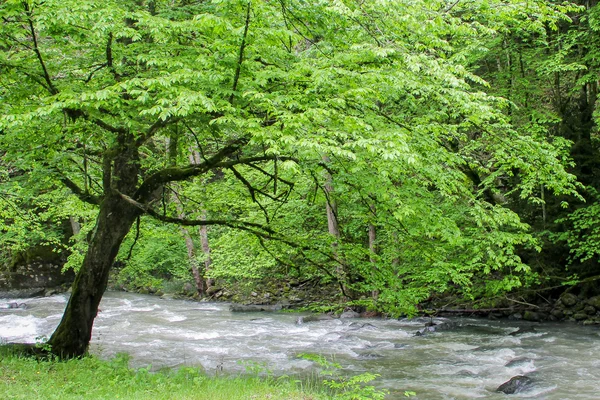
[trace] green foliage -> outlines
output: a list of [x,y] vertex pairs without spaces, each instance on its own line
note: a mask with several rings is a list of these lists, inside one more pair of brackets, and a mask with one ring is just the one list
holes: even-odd
[[557,223],[566,225],[566,229],[562,232],[552,235],[553,240],[566,242],[570,250],[571,258],[572,262],[578,261],[583,263],[588,260],[597,260],[600,255],[600,197],[595,189],[589,187],[588,191],[590,192],[593,199],[589,204],[576,210],[564,218],[558,219]]
[[298,357],[311,361],[317,364],[320,368],[319,374],[323,377],[322,384],[329,389],[335,394],[335,398],[349,400],[366,400],[370,399],[375,400],[383,400],[387,392],[375,389],[375,387],[366,384],[376,379],[379,375],[366,372],[355,376],[347,377],[340,375],[341,365],[335,362],[330,361],[321,355],[304,353],[306,354],[299,354]]
[[[144,218],[140,225],[139,236],[136,229],[132,230],[123,243],[117,262],[123,264],[123,268],[117,271],[117,282],[138,289],[144,288],[151,289],[160,289],[164,280],[170,279],[179,280],[189,280],[190,276],[189,265],[181,232],[177,226],[156,224],[153,220]],[[138,237],[135,243],[136,234]],[[131,257],[128,256],[131,251]]]
[[[86,227],[73,241],[68,267],[82,262],[88,237],[97,221],[84,206],[63,207],[75,196],[104,208],[111,198],[162,221],[209,220],[212,267],[207,275],[232,282],[254,283],[264,278],[305,277],[339,285],[347,296],[393,315],[410,314],[433,293],[452,293],[468,299],[512,290],[535,280],[518,251],[539,249],[539,244],[513,207],[519,201],[536,208],[545,204],[545,195],[577,196],[578,185],[569,154],[569,140],[551,132],[562,116],[541,106],[533,114],[527,104],[545,100],[540,82],[555,73],[581,74],[585,63],[571,60],[579,35],[554,56],[538,60],[553,32],[570,22],[567,13],[580,11],[575,5],[542,1],[495,0],[459,2],[435,1],[220,1],[190,3],[52,0],[23,3],[11,0],[0,4],[0,72],[0,148],[5,149],[0,165],[35,177],[17,201],[54,212],[46,218],[78,216]],[[144,219],[134,253],[128,254],[136,235],[131,231],[120,250],[120,279],[139,287],[157,287],[164,278],[186,279],[190,263],[205,260],[198,252],[187,261],[181,233],[174,227],[162,228]],[[335,205],[339,232],[330,235],[324,208]],[[25,235],[26,218],[6,230],[16,232],[10,241],[21,244]],[[67,186],[54,201],[38,205],[39,193]],[[2,206],[0,221],[17,220],[10,206]],[[19,185],[19,179],[0,174],[3,184]],[[590,27],[596,27],[596,11],[589,13]],[[369,227],[377,236],[369,250]],[[524,69],[515,74],[516,57]],[[578,77],[589,83],[594,76]],[[376,292],[371,304],[365,298]]]
[[289,379],[267,380],[256,377],[208,377],[199,368],[183,367],[176,370],[165,370],[151,373],[148,368],[132,369],[128,367],[129,356],[122,354],[111,360],[105,361],[90,357],[60,362],[38,360],[3,354],[0,360],[0,388],[5,398],[16,399],[78,399],[83,398],[106,399],[166,399],[225,400],[254,398],[303,399],[309,398],[324,399],[332,398],[322,393],[298,390],[296,384]]

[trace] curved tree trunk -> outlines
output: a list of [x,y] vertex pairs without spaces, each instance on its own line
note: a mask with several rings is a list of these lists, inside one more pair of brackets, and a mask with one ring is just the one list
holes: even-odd
[[93,322],[97,314],[99,304],[107,286],[110,269],[118,253],[121,243],[139,214],[139,210],[116,195],[106,197],[102,204],[85,258],[72,287],[72,293],[60,324],[49,340],[52,352],[62,358],[68,358],[81,356],[85,354],[91,339]]
[[133,137],[124,134],[119,137],[118,155],[114,158],[106,154],[103,163],[103,197],[96,222],[83,263],[72,286],[72,293],[61,321],[49,340],[52,353],[62,358],[80,357],[86,353],[91,339],[93,322],[97,314],[99,304],[107,286],[110,271],[123,240],[131,228],[136,218],[141,214],[141,210],[127,201],[123,195],[133,196],[137,187],[139,172],[139,154],[137,148],[127,141]]

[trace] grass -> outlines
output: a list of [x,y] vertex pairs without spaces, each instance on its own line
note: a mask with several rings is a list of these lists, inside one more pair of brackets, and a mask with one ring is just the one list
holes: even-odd
[[0,352],[0,391],[2,399],[58,399],[62,400],[79,399],[93,400],[108,399],[164,400],[162,399],[195,400],[260,400],[264,399],[281,400],[324,400],[333,398],[308,388],[302,391],[297,382],[287,378],[260,378],[256,376],[212,377],[204,375],[199,368],[182,368],[177,371],[167,370],[154,373],[144,369],[134,370],[128,367],[128,357],[120,356],[110,361],[106,361],[91,357],[66,361],[46,361]]

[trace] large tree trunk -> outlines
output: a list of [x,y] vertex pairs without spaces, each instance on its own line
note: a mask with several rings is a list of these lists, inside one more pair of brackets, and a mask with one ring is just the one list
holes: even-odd
[[122,134],[119,138],[118,155],[113,158],[107,154],[103,161],[103,186],[104,194],[97,219],[83,263],[72,286],[72,292],[61,322],[49,340],[52,352],[62,358],[70,358],[84,355],[87,351],[92,334],[92,326],[98,311],[98,307],[107,286],[110,271],[123,240],[141,211],[124,198],[122,194],[132,196],[136,190],[139,174],[139,154],[137,148],[131,144],[132,137]]
[[85,355],[91,338],[93,322],[97,314],[99,304],[107,286],[110,269],[118,253],[121,243],[139,214],[139,210],[116,195],[106,197],[102,204],[85,258],[72,287],[72,293],[60,324],[49,340],[52,352],[62,358],[69,358]]

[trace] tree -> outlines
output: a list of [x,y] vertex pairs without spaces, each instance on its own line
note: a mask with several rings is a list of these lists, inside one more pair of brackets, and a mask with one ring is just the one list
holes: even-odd
[[[183,220],[166,209],[170,183],[199,182],[208,175],[222,170],[232,175],[254,201],[261,192],[241,172],[245,165],[275,182],[292,187],[294,183],[280,179],[276,170],[316,171],[325,156],[336,160],[335,170],[352,163],[351,173],[362,178],[352,185],[368,186],[371,173],[379,174],[386,185],[365,192],[390,203],[423,196],[414,206],[443,205],[438,214],[457,203],[474,209],[467,225],[476,235],[461,244],[463,248],[497,227],[507,226],[489,239],[497,249],[508,248],[506,259],[480,258],[454,277],[442,271],[460,271],[462,266],[442,264],[412,285],[443,284],[441,275],[461,285],[475,268],[521,264],[510,249],[522,240],[512,240],[513,231],[525,229],[509,211],[491,206],[478,198],[476,189],[488,188],[496,177],[520,167],[522,179],[519,191],[529,197],[540,183],[552,190],[572,191],[572,177],[563,170],[554,146],[519,134],[511,128],[502,112],[505,102],[474,89],[471,84],[485,85],[462,64],[473,49],[460,47],[481,34],[494,34],[492,29],[472,20],[468,7],[455,15],[447,1],[320,1],[308,3],[292,0],[268,1],[189,2],[141,1],[7,0],[0,7],[0,66],[2,74],[0,136],[4,162],[33,176],[61,183],[82,201],[96,206],[99,212],[63,318],[49,341],[53,352],[64,357],[80,356],[87,350],[98,305],[106,288],[109,272],[123,240],[138,217],[145,214],[163,222],[198,226],[221,225],[247,231],[261,239],[275,239],[296,249],[306,247],[275,232],[266,212],[263,221],[228,212],[216,219]],[[198,148],[202,161],[189,163],[183,151],[174,166],[162,143],[174,134],[181,149]],[[386,269],[382,276],[401,280],[387,286],[389,296],[381,295],[392,307],[400,301],[392,295],[407,273],[415,278],[405,264],[402,271]],[[475,166],[488,172],[475,189],[465,173]],[[461,233],[463,216],[448,217]],[[395,188],[402,191],[390,200],[384,192]],[[547,3],[533,2],[530,9],[532,14]],[[483,164],[472,155],[483,152],[487,154]],[[377,204],[378,218],[386,215]],[[334,176],[336,186],[343,181]]]

